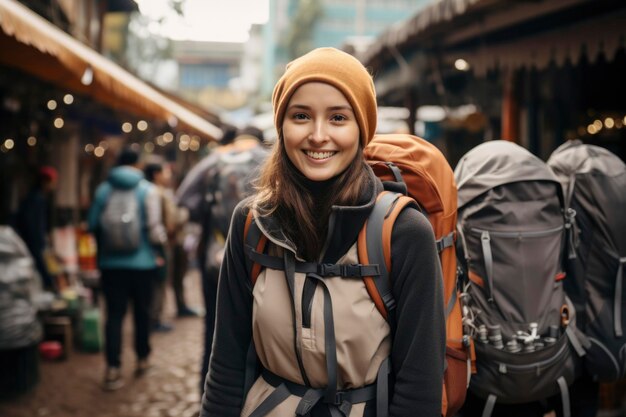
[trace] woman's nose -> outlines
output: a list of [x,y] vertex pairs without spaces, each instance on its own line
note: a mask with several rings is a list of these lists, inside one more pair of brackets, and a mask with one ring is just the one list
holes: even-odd
[[313,129],[310,135],[309,139],[315,142],[323,142],[327,140],[328,140],[328,136],[327,129],[325,125],[324,121],[316,121],[313,126]]

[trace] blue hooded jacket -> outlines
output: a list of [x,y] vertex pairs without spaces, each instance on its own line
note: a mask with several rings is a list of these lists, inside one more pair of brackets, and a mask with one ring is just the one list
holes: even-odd
[[100,243],[100,218],[112,188],[123,189],[129,189],[136,188],[142,211],[141,218],[143,223],[142,228],[141,242],[139,248],[134,252],[126,254],[114,253],[108,253],[98,250],[98,265],[100,269],[134,269],[143,270],[152,269],[157,267],[155,250],[150,242],[146,210],[146,195],[150,192],[154,192],[154,186],[144,179],[143,173],[139,170],[129,166],[117,166],[110,171],[107,181],[100,184],[96,191],[93,203],[88,214],[88,229],[95,234],[98,243]]

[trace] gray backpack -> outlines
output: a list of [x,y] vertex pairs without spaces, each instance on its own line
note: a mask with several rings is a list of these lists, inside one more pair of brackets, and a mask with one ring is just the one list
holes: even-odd
[[623,325],[626,321],[625,298],[623,280],[626,263],[626,165],[616,155],[601,147],[583,144],[579,140],[567,142],[557,149],[547,162],[563,185],[567,203],[576,213],[570,248],[574,250],[567,260],[568,277],[565,288],[576,309],[579,329],[587,336],[589,345],[584,363],[590,374],[603,381],[614,381],[626,376],[626,336]]
[[99,240],[100,250],[106,253],[116,253],[125,254],[132,253],[139,249],[141,242],[144,221],[143,204],[147,190],[147,184],[142,180],[135,188],[129,189],[122,189],[110,187],[105,205],[100,217]]
[[220,154],[218,159],[207,175],[207,186],[205,199],[208,207],[207,227],[210,232],[207,256],[207,266],[219,268],[222,259],[224,243],[230,227],[231,218],[238,203],[254,192],[253,183],[258,176],[260,167],[268,154],[268,150],[260,145],[242,150],[236,149]]
[[490,415],[496,403],[515,404],[537,401],[561,393],[565,416],[570,415],[568,387],[575,379],[579,370],[578,356],[585,354],[575,332],[575,312],[563,289],[563,257],[567,219],[564,213],[561,185],[545,163],[520,146],[511,142],[498,140],[481,144],[462,157],[455,170],[458,193],[458,251],[466,285],[461,299],[469,319],[467,323],[475,342],[477,372],[472,376],[469,389],[477,396],[486,400],[483,416]]

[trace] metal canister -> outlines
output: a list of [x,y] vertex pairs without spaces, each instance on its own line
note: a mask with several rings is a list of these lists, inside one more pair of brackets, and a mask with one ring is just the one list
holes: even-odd
[[506,343],[506,347],[505,350],[512,353],[516,353],[521,351],[522,349],[520,345],[517,340],[518,339],[513,338]]
[[489,341],[495,348],[499,349],[503,349],[504,347],[501,331],[500,325],[487,325],[488,333],[488,337]]
[[488,338],[488,334],[487,327],[484,325],[479,325],[478,330],[478,340],[483,343],[487,343],[489,342]]

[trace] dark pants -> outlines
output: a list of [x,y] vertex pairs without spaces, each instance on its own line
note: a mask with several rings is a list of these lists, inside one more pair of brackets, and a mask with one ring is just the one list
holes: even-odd
[[202,285],[206,312],[204,317],[205,323],[205,341],[201,373],[200,386],[200,392],[203,394],[205,378],[208,370],[215,326],[216,312],[216,307],[217,287],[219,275],[219,268],[215,267],[202,267]]
[[132,301],[133,307],[134,329],[134,347],[138,359],[147,358],[150,352],[149,337],[150,311],[154,283],[157,277],[157,269],[145,270],[123,269],[102,269],[102,288],[106,305],[105,344],[105,351],[107,366],[118,367],[122,364],[120,358],[122,338],[122,325],[129,300]]
[[182,244],[176,243],[173,248],[172,265],[172,285],[174,292],[178,314],[187,307],[184,295],[184,280],[188,267],[188,259],[187,254]]

